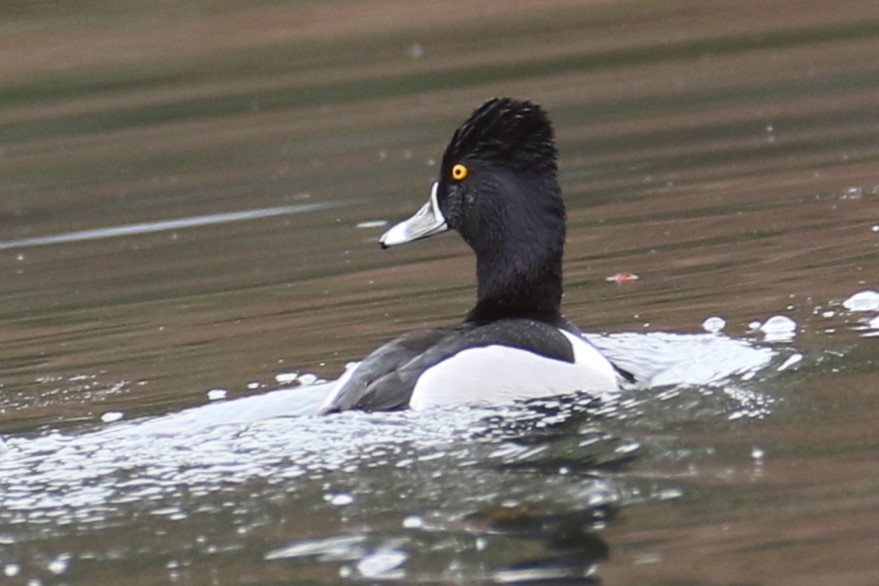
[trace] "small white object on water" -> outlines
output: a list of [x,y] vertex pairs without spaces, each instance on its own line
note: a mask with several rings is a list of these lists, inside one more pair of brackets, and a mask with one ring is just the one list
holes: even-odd
[[658,500],[662,501],[671,500],[677,499],[682,497],[684,493],[682,489],[675,487],[664,487],[666,488],[661,488],[655,491],[652,496]]
[[780,372],[786,370],[791,367],[797,364],[803,360],[803,354],[797,353],[788,357],[777,369]]
[[852,199],[857,200],[862,198],[863,194],[863,188],[859,186],[851,187],[846,189],[843,194],[842,199]]
[[369,579],[392,579],[397,580],[404,577],[405,574],[399,567],[405,563],[408,557],[405,552],[395,549],[380,549],[365,556],[358,561],[357,566],[357,570],[362,577]]
[[762,447],[754,446],[751,451],[751,458],[756,461],[762,461],[765,457],[765,451]]
[[108,411],[101,415],[101,421],[105,423],[110,423],[115,422],[120,420],[124,417],[124,413],[119,411]]
[[865,290],[854,294],[843,302],[843,306],[850,311],[879,311],[879,292],[872,290]]
[[218,389],[213,389],[207,392],[208,400],[213,401],[222,400],[227,397],[228,391],[224,389]]
[[638,566],[645,565],[649,565],[661,563],[663,559],[662,555],[658,553],[648,552],[639,554],[633,559],[633,564]]
[[298,377],[299,382],[303,385],[310,385],[314,384],[318,381],[318,377],[313,374],[308,373],[302,375]]
[[48,563],[48,570],[56,575],[60,575],[66,572],[72,555],[68,553],[63,553]]
[[289,373],[280,373],[275,376],[275,380],[280,384],[290,384],[296,381],[298,377],[298,373],[294,372]]
[[417,515],[410,515],[405,518],[402,523],[403,527],[409,529],[418,529],[423,528],[424,524],[423,518]]
[[879,233],[879,225],[876,225],[872,226],[872,231],[876,233]]
[[789,341],[793,339],[796,333],[797,324],[794,320],[786,316],[778,315],[771,317],[758,328],[764,333],[764,339],[770,342],[785,341]]
[[703,322],[702,326],[704,330],[710,333],[718,333],[722,331],[726,326],[726,322],[722,317],[713,316],[708,318]]
[[345,493],[336,494],[328,495],[324,498],[332,505],[337,506],[347,506],[353,503],[354,499],[353,495]]
[[367,221],[361,222],[356,225],[357,228],[367,229],[376,228],[382,227],[388,224],[388,220],[377,220],[373,221]]

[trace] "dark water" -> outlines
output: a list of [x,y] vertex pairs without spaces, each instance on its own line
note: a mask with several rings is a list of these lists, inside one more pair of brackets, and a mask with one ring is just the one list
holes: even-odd
[[[876,300],[879,277],[879,7],[873,2],[593,2],[491,3],[203,2],[5,3],[0,12],[0,575],[8,584],[279,584],[334,583],[879,584],[879,452]],[[381,224],[409,214],[426,199],[446,139],[476,104],[493,95],[512,95],[542,102],[556,124],[569,217],[565,314],[647,382],[600,401],[582,397],[489,409],[464,407],[419,413],[309,417],[308,413],[346,365],[401,331],[457,321],[473,301],[473,260],[465,245],[450,235],[389,252],[377,250]],[[623,270],[640,278],[620,286],[605,279]],[[722,332],[706,333],[703,321],[722,317]]]

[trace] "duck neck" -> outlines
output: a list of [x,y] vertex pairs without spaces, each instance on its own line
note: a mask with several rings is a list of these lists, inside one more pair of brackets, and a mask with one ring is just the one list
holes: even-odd
[[532,242],[532,248],[523,250],[522,246],[507,247],[507,254],[495,254],[487,253],[477,254],[477,272],[478,282],[477,303],[467,316],[467,321],[488,322],[504,318],[530,318],[553,323],[561,321],[560,306],[563,288],[562,281],[562,253],[561,244],[548,250],[542,250]]

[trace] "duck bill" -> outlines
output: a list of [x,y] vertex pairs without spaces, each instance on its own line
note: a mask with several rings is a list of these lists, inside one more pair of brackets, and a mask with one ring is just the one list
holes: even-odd
[[430,198],[426,204],[410,218],[393,226],[382,235],[379,242],[382,249],[430,237],[448,230],[447,222],[438,205],[437,196],[438,183],[434,182]]

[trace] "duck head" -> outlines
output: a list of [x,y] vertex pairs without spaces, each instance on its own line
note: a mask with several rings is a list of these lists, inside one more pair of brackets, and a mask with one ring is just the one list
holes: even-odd
[[557,154],[552,127],[544,111],[532,102],[496,97],[479,106],[455,132],[444,154],[439,177],[433,185],[429,200],[414,216],[393,226],[380,238],[380,245],[385,248],[432,236],[451,229],[457,231],[477,256],[478,302],[467,318],[478,321],[488,321],[505,317],[531,317],[547,320],[558,320],[562,288],[562,258],[565,235],[565,211],[557,176]]

